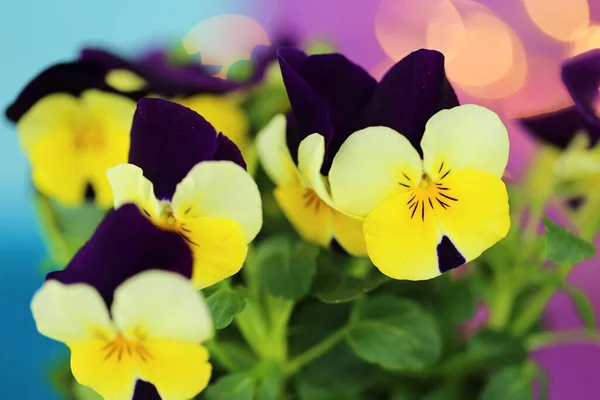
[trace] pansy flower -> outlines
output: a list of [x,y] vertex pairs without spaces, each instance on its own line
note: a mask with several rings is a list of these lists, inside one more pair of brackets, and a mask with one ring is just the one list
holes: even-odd
[[105,84],[102,69],[89,62],[76,62],[56,65],[44,71],[26,86],[6,112],[7,117],[15,123],[21,145],[30,162],[32,181],[40,193],[67,206],[77,206],[87,199],[94,199],[101,208],[109,208],[112,202],[112,195],[106,176],[107,169],[126,160],[129,147],[129,132],[135,105],[134,101]]
[[334,239],[348,252],[354,255],[365,255],[366,251],[360,216],[350,216],[337,210],[330,196],[327,179],[333,159],[343,143],[352,133],[368,126],[402,127],[408,138],[414,138],[430,116],[441,109],[458,105],[457,99],[445,76],[443,58],[439,53],[424,51],[414,53],[393,67],[379,84],[364,70],[339,54],[324,54],[308,56],[296,49],[283,48],[278,51],[282,74],[292,108],[287,127],[285,117],[277,116],[257,137],[257,146],[262,165],[276,185],[275,196],[284,213],[305,240],[326,246]]
[[118,208],[130,202],[138,206],[139,212],[161,229],[178,233],[188,244],[194,255],[193,283],[202,289],[238,272],[242,266],[247,252],[247,244],[254,239],[262,225],[262,214],[260,194],[255,183],[245,169],[244,161],[238,148],[225,136],[217,131],[201,116],[188,108],[165,100],[147,98],[139,101],[132,125],[129,163],[117,166],[107,171],[114,196],[114,207]]
[[528,131],[543,142],[562,149],[568,146],[577,133],[584,133],[589,139],[589,145],[593,146],[600,141],[600,48],[577,56],[565,62],[562,67],[562,79],[575,105],[559,110],[535,116],[523,118],[520,121]]
[[212,320],[201,295],[189,280],[192,273],[192,257],[190,249],[178,234],[157,228],[132,205],[126,205],[108,214],[89,241],[77,254],[64,270],[51,273],[42,287],[34,296],[31,307],[38,330],[44,335],[66,344],[71,349],[71,371],[79,383],[90,387],[106,399],[133,399],[138,400],[191,398],[205,388],[212,372],[207,349],[201,345],[213,335]]

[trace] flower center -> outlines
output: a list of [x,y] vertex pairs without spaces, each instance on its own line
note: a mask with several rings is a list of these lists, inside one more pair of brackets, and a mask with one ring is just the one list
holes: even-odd
[[313,189],[306,188],[302,196],[305,208],[313,210],[316,215],[322,208],[328,207],[326,203],[323,202]]
[[[409,210],[411,219],[420,217],[422,221],[437,208],[446,209],[450,208],[452,204],[458,200],[452,193],[452,189],[445,185],[444,180],[451,171],[447,170],[437,181],[433,181],[426,173],[422,174],[421,179],[417,185],[410,185],[410,180],[406,174],[402,174],[409,181],[405,183],[399,182],[400,185],[409,188],[409,199],[407,203]],[[443,162],[439,171],[441,174],[443,167]]]
[[73,143],[77,151],[83,151],[96,150],[101,149],[104,145],[103,136],[92,130],[88,129],[77,128],[73,130]]
[[177,221],[174,215],[174,211],[173,211],[171,203],[168,201],[161,201],[160,204],[161,209],[159,217],[160,225],[165,229],[172,230],[176,230],[177,226]]
[[143,362],[146,362],[153,357],[144,345],[145,336],[137,332],[136,335],[136,340],[129,340],[124,337],[122,333],[118,333],[115,339],[109,341],[104,336],[100,335],[100,338],[107,342],[102,348],[101,350],[104,354],[104,360],[107,361],[112,358],[115,358],[117,362],[121,362],[125,356],[131,358],[138,356]]

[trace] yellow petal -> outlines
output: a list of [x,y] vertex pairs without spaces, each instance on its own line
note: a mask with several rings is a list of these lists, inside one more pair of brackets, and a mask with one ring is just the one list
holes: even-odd
[[335,238],[343,249],[353,256],[363,256],[367,255],[367,252],[365,240],[363,232],[363,220],[356,219],[333,210],[332,215],[333,233]]
[[41,193],[67,206],[76,206],[84,200],[85,186],[87,182],[87,177],[78,154],[75,149],[70,117],[81,114],[81,107],[77,98],[67,94],[58,93],[46,96],[34,104],[28,112],[24,114],[16,126],[21,145],[31,164],[33,183]]
[[509,142],[507,130],[498,116],[493,111],[476,105],[468,104],[440,111],[427,122],[424,135],[421,142],[421,146],[424,156],[424,170],[435,182],[449,170],[467,169],[485,171],[501,179],[507,164],[509,151]]
[[[447,237],[462,256],[468,262],[476,258],[485,250],[506,236],[510,227],[508,196],[504,183],[492,174],[478,171],[453,171],[444,178],[442,182],[444,186],[449,188],[448,195],[458,200],[446,202],[450,205],[446,208],[436,206],[435,211],[442,233]],[[439,265],[443,269],[447,269],[443,265]]]
[[112,317],[116,324],[128,339],[135,340],[141,330],[147,338],[170,339],[197,342],[205,341],[212,337],[213,331],[212,319],[202,295],[191,283],[187,278],[175,273],[162,270],[150,270],[138,274],[121,284],[115,291],[112,307]]
[[301,184],[302,180],[289,151],[286,141],[286,119],[284,115],[280,114],[274,117],[257,135],[256,142],[258,157],[263,168],[271,180],[277,185]]
[[147,348],[152,357],[145,363],[139,364],[141,378],[155,385],[159,394],[163,400],[185,400],[193,398],[207,386],[212,372],[212,367],[208,360],[209,354],[205,347],[194,343],[165,340],[152,340],[147,343]]
[[136,380],[137,379],[135,362],[133,358],[123,354],[119,357],[113,353],[111,357],[107,357],[106,342],[99,339],[93,339],[73,342],[68,344],[71,350],[71,368],[73,375],[78,382],[83,385],[88,386],[98,393],[106,400],[122,400],[131,399],[133,396]]
[[328,205],[333,207],[333,202],[327,186],[327,181],[321,174],[321,168],[324,160],[325,152],[325,141],[322,135],[317,133],[307,136],[300,144],[298,150],[298,168],[308,186],[313,189],[322,200]]
[[179,222],[186,224],[197,218],[220,218],[236,221],[241,227],[247,244],[251,242],[258,233],[262,225],[262,210],[260,193],[256,184],[249,174],[241,167],[231,161],[208,161],[197,164],[177,186],[172,201],[174,215]]
[[43,285],[34,295],[31,304],[31,309],[38,331],[42,334],[57,341],[68,342],[92,338],[97,329],[112,331],[112,326],[107,308],[102,298],[94,288],[86,284],[76,284],[66,285],[54,280],[48,280]]
[[190,221],[181,227],[181,233],[190,245],[193,253],[194,261],[194,266],[192,280],[195,286],[199,288],[207,287],[235,274],[242,268],[247,252],[247,245],[240,225],[234,221],[222,218],[201,218]]
[[387,127],[370,127],[354,133],[346,140],[334,158],[329,175],[329,180],[332,195],[335,206],[342,211],[356,216],[363,217],[385,200],[399,193],[405,192],[411,186],[417,185],[421,178],[421,161],[419,155],[406,138],[397,132]]
[[107,171],[107,175],[113,194],[114,207],[117,208],[127,203],[131,203],[135,204],[153,218],[158,218],[160,213],[159,204],[154,194],[153,184],[143,175],[143,171],[137,166],[132,164],[121,164],[111,168]]
[[296,230],[304,240],[321,246],[328,247],[332,238],[332,222],[333,210],[322,201],[319,197],[312,189],[299,187],[294,185],[285,185],[275,188],[274,195],[280,208]]
[[[422,202],[410,202],[413,193],[401,193],[385,201],[371,212],[365,220],[364,229],[366,244],[369,257],[377,268],[386,275],[394,279],[417,280],[429,279],[439,275],[438,262],[436,249],[441,237],[437,222],[430,210],[426,209],[422,218],[422,207],[430,207]],[[416,205],[411,207],[408,203]]]

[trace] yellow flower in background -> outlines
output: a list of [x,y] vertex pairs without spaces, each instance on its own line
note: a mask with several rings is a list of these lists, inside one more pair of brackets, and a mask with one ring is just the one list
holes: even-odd
[[286,141],[286,118],[282,115],[278,115],[258,134],[256,142],[259,158],[265,171],[277,187],[274,192],[274,196],[283,212],[305,241],[328,247],[334,238],[348,253],[359,256],[367,254],[362,233],[362,221],[343,214],[332,208],[329,194],[320,171],[325,154],[325,143],[322,135],[314,134],[302,140],[298,148],[298,162],[294,162]]
[[485,108],[474,105],[465,105],[437,112],[428,121],[420,144],[423,154],[423,159],[406,137],[390,128],[378,126],[369,127],[353,134],[344,142],[333,161],[329,176],[333,201],[340,210],[365,219],[363,229],[369,257],[383,273],[395,279],[420,280],[432,278],[472,260],[505,236],[510,226],[508,198],[505,186],[501,179],[508,160],[509,143],[506,129],[496,114]]
[[65,284],[49,279],[34,296],[31,307],[38,331],[48,337],[66,344],[71,349],[71,370],[78,382],[93,389],[107,400],[132,399],[137,379],[152,383],[163,399],[190,399],[207,387],[212,370],[207,349],[200,344],[211,338],[213,334],[212,319],[202,296],[185,277],[173,272],[154,270],[149,270],[133,276],[116,288],[110,312],[99,293],[92,286],[85,284]]
[[132,100],[115,94],[92,90],[86,90],[78,97],[64,93],[56,93],[45,96],[35,103],[18,121],[17,130],[20,142],[31,164],[33,183],[42,194],[56,200],[65,206],[77,206],[86,200],[86,191],[93,190],[97,204],[101,207],[108,208],[112,206],[112,194],[106,174],[108,168],[126,161],[129,148],[129,135],[135,104]]

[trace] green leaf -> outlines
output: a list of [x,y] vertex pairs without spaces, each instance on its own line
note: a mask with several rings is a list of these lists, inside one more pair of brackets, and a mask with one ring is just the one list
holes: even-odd
[[347,335],[347,341],[357,355],[369,362],[378,364],[386,369],[412,371],[421,370],[437,362],[441,353],[441,340],[437,325],[431,315],[422,310],[420,306],[413,301],[385,295],[381,295],[357,304],[351,316],[351,327]]
[[442,313],[451,324],[455,326],[468,320],[475,315],[477,304],[477,299],[474,292],[471,279],[457,279],[459,280],[450,281],[445,285],[444,290],[443,298],[439,303]]
[[314,381],[300,377],[297,381],[297,389],[300,400],[330,400],[334,399],[355,400],[361,400],[360,392],[353,391],[352,388],[346,387],[340,383],[334,381],[329,383],[321,381]]
[[533,389],[532,385],[536,374],[536,370],[534,366],[530,365],[516,366],[507,367],[495,373],[489,380],[484,388],[481,396],[481,400],[533,400]]
[[567,229],[553,222],[549,218],[544,218],[544,224],[546,231],[546,236],[547,252],[548,258],[557,264],[575,265],[584,260],[593,257],[595,253],[595,249],[593,245],[572,233]]
[[597,324],[596,321],[595,311],[587,296],[583,291],[576,287],[572,285],[566,285],[563,290],[571,299],[576,307],[579,314],[586,327],[592,329],[596,329]]
[[[319,269],[312,290],[315,296],[324,303],[335,304],[347,302],[351,301],[375,289],[384,283],[389,281],[389,278],[382,274],[367,260],[359,259],[352,257],[336,255],[331,252],[326,252],[318,259],[319,265]],[[364,270],[363,266],[367,267],[365,276],[358,276],[350,275],[349,272],[356,268],[357,264]]]
[[512,365],[524,361],[528,355],[527,350],[523,341],[503,332],[499,332],[488,330],[484,330],[476,334],[469,343],[468,348],[468,353],[471,359],[487,366],[493,367]]
[[226,375],[218,379],[217,382],[207,388],[206,393],[206,400],[253,400],[255,392],[255,381],[253,377],[244,373],[233,373],[235,374]]
[[261,243],[256,250],[255,262],[258,270],[258,278],[262,287],[270,293],[276,296],[294,300],[304,296],[309,292],[316,269],[316,259],[318,252],[317,248],[302,242],[293,243],[289,238],[279,237]]
[[228,326],[233,320],[234,316],[241,312],[245,308],[247,294],[244,288],[237,288],[221,287],[207,299],[207,304],[210,310],[212,316],[215,329],[222,329]]

